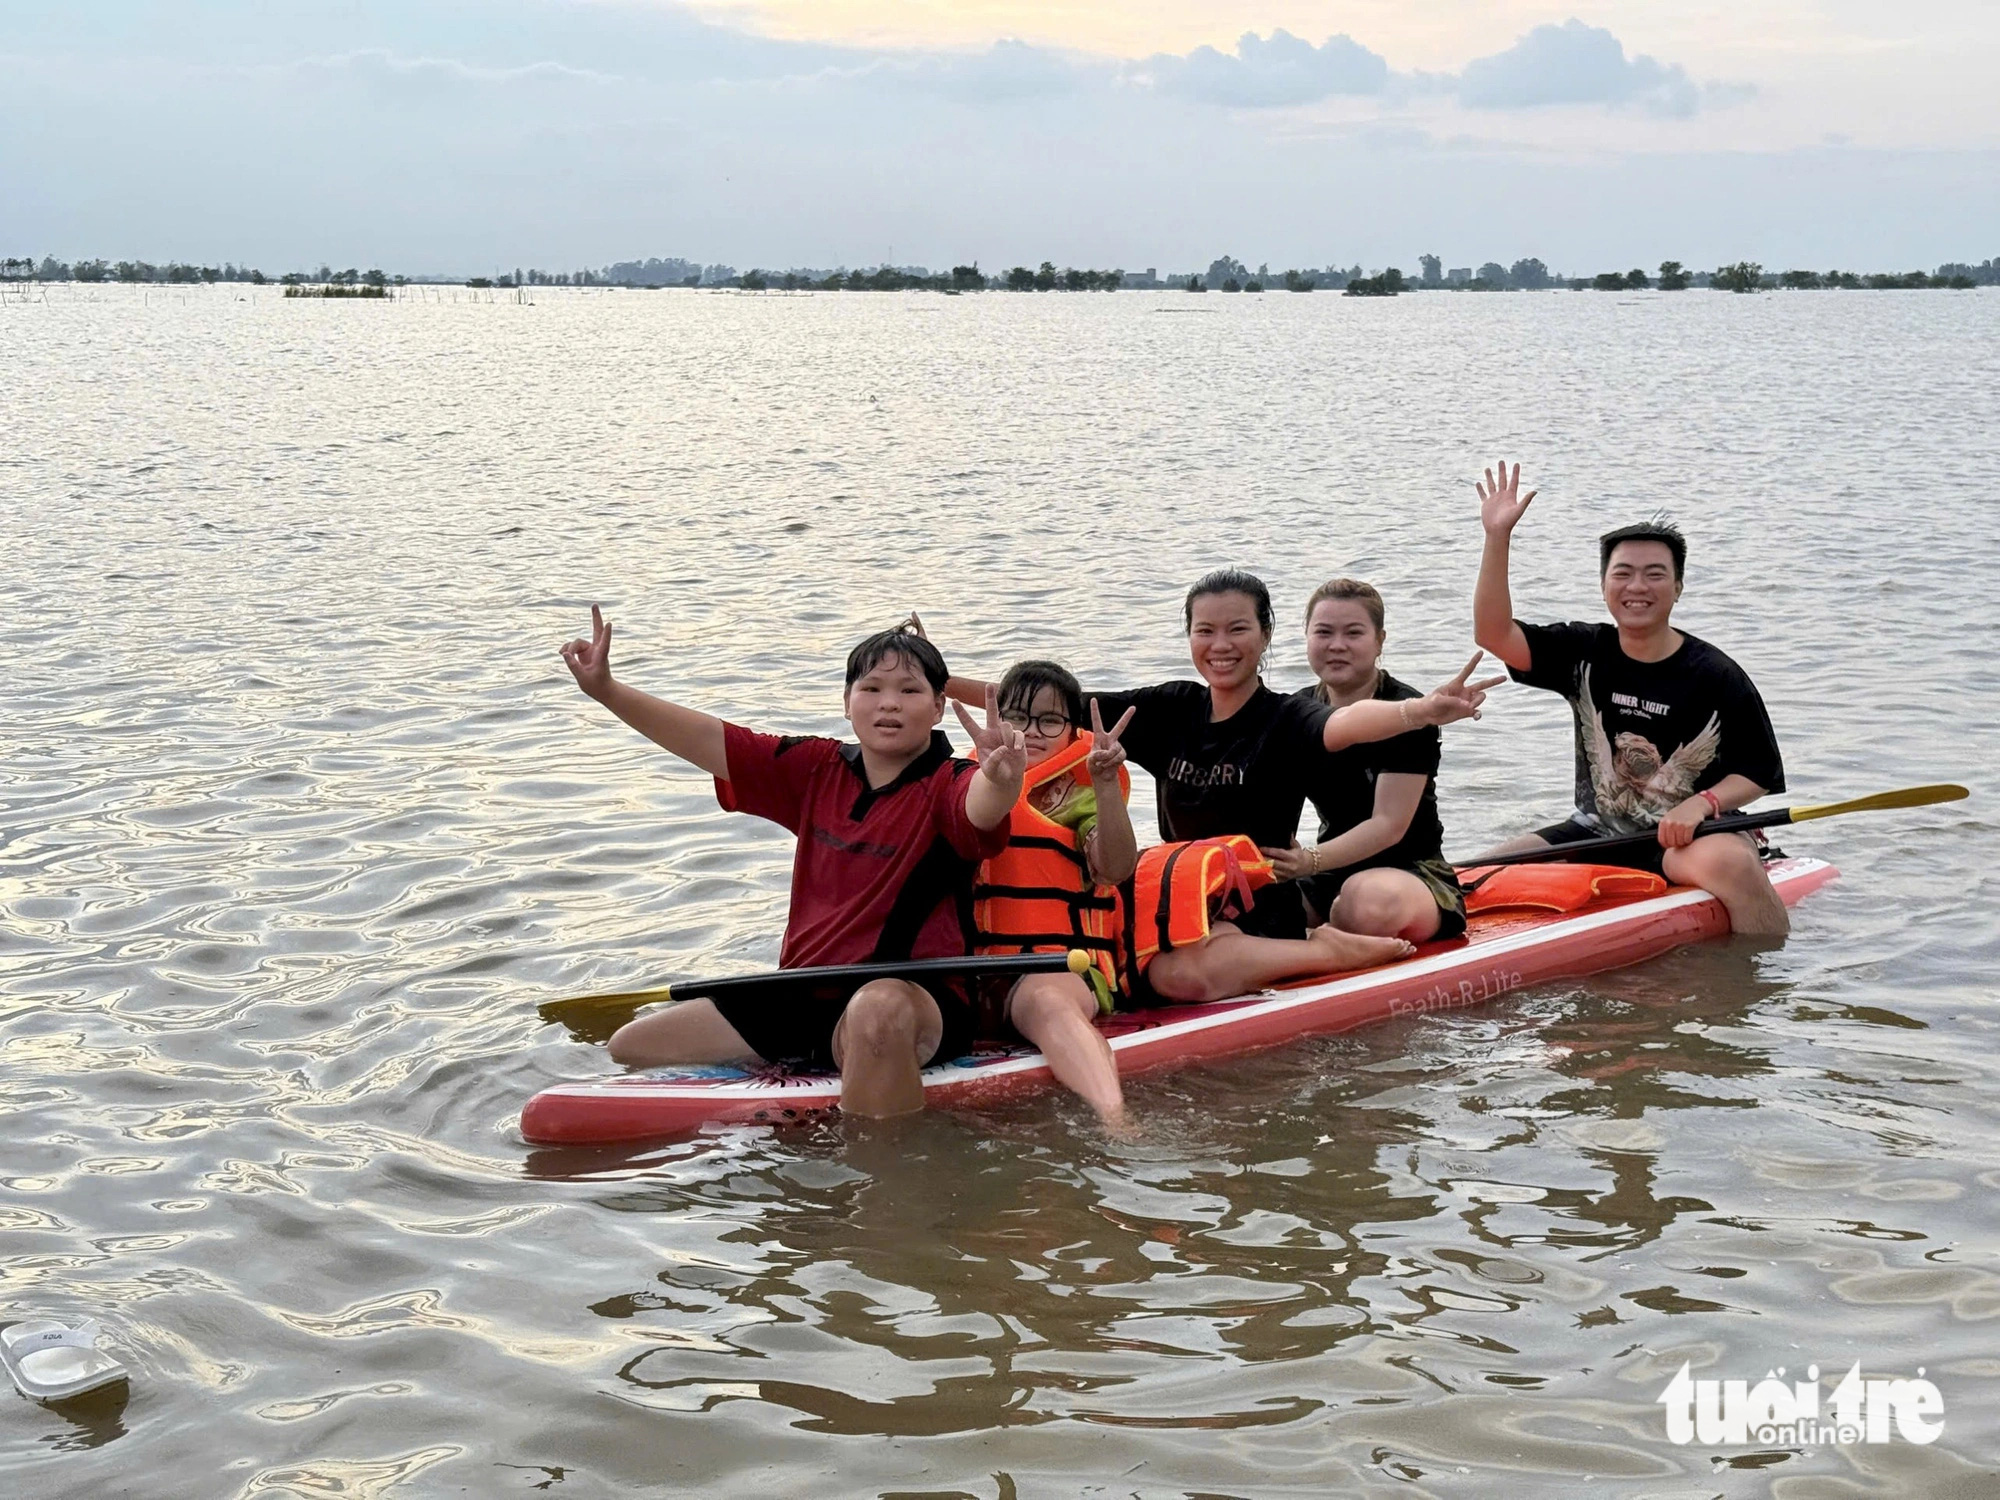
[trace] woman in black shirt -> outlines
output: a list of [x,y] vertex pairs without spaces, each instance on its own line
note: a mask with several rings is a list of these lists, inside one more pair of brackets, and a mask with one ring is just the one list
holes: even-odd
[[[1478,655],[1452,680],[1428,695],[1392,700],[1370,698],[1334,707],[1266,688],[1258,672],[1274,626],[1268,590],[1253,574],[1227,569],[1205,576],[1188,592],[1184,612],[1191,657],[1202,682],[1175,681],[1125,692],[1095,693],[1108,723],[1134,707],[1138,711],[1122,739],[1129,759],[1155,776],[1161,837],[1170,842],[1244,833],[1261,847],[1288,850],[1294,845],[1307,792],[1322,780],[1328,758],[1352,747],[1476,716],[1486,691],[1504,678],[1468,683]],[[1190,1004],[1241,994],[1290,978],[1367,967],[1408,954],[1411,945],[1401,936],[1358,933],[1312,923],[1297,882],[1287,880],[1260,890],[1253,908],[1235,921],[1217,921],[1204,942],[1162,953],[1148,966],[1144,980],[1160,998]]]
[[[1306,792],[1321,817],[1316,843],[1303,848],[1295,842],[1265,850],[1281,878],[1298,881],[1312,914],[1347,932],[1398,936],[1414,942],[1461,935],[1465,927],[1464,897],[1451,864],[1444,859],[1435,785],[1441,754],[1441,734],[1435,727],[1423,727],[1382,740],[1353,746],[1327,757]],[[1333,709],[1368,700],[1400,702],[1418,699],[1417,691],[1381,669],[1379,660],[1385,638],[1383,601],[1372,585],[1340,578],[1318,588],[1306,604],[1307,660],[1319,681],[1294,696]]]

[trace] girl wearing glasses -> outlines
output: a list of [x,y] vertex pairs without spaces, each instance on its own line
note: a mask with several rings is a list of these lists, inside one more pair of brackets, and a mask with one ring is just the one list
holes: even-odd
[[1029,660],[1013,665],[997,687],[1001,720],[1023,734],[1028,761],[1023,790],[1012,812],[1008,849],[981,864],[974,887],[974,918],[978,951],[993,953],[1083,950],[1093,962],[1085,973],[1029,975],[1016,980],[1000,1003],[1006,1021],[1045,1056],[1054,1077],[1082,1097],[1114,1132],[1124,1129],[1124,1102],[1112,1054],[1094,1019],[1112,1009],[1116,986],[1117,886],[1131,877],[1138,861],[1136,837],[1127,808],[1130,782],[1119,737],[1132,720],[1131,709],[1107,732],[1093,700],[1087,709],[1075,677],[1053,661]]

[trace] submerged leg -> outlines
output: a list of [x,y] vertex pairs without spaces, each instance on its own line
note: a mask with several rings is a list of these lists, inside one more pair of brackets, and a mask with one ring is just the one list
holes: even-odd
[[923,1110],[924,1104],[921,1069],[942,1040],[944,1022],[938,1005],[924,988],[908,980],[874,980],[854,992],[833,1032],[832,1053],[842,1075],[842,1111],[879,1119]]
[[1673,883],[1696,886],[1717,896],[1729,912],[1732,930],[1740,935],[1783,936],[1790,932],[1789,913],[1771,883],[1754,842],[1745,835],[1732,833],[1701,836],[1685,847],[1667,850],[1663,862],[1664,875]]
[[1399,938],[1353,934],[1325,925],[1301,940],[1247,936],[1229,922],[1216,922],[1203,942],[1157,955],[1146,970],[1146,980],[1161,998],[1177,1003],[1202,1003],[1252,992],[1289,978],[1332,974],[1392,961],[1413,952],[1411,944]]
[[1099,1008],[1087,982],[1072,973],[1024,976],[1015,986],[1008,1000],[1008,1018],[1017,1031],[1043,1053],[1055,1078],[1082,1098],[1110,1129],[1121,1129],[1125,1121],[1122,1090],[1108,1041],[1094,1023]]
[[716,1064],[760,1062],[760,1057],[708,999],[678,1001],[660,1010],[626,1023],[613,1034],[608,1045],[611,1058],[622,1065],[643,1067],[701,1063]]

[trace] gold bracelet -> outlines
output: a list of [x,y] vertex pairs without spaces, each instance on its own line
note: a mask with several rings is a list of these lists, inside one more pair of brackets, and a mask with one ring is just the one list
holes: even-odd
[[1398,700],[1399,714],[1399,719],[1405,730],[1409,730],[1413,727],[1410,722],[1408,714],[1409,699]]
[[1310,850],[1311,867],[1309,874],[1315,877],[1320,871],[1320,846],[1316,843]]

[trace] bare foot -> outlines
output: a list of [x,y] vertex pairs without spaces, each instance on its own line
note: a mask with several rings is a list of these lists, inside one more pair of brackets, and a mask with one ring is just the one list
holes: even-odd
[[1099,1115],[1099,1125],[1108,1140],[1120,1143],[1132,1143],[1141,1140],[1143,1134],[1121,1107],[1118,1111]]
[[1415,951],[1414,945],[1404,939],[1351,933],[1330,925],[1322,925],[1308,933],[1308,940],[1327,949],[1328,973],[1371,967],[1406,957]]

